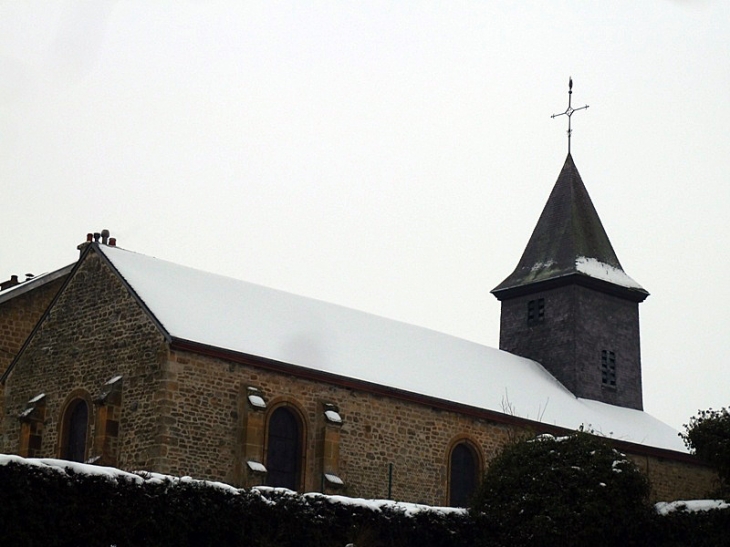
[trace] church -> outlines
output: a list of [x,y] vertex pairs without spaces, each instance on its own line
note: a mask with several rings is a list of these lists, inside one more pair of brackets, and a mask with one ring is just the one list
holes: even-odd
[[639,306],[649,293],[626,274],[615,253],[570,153],[515,270],[491,292],[502,303],[499,350],[416,326],[168,262],[121,248],[107,231],[86,236],[78,261],[57,271],[20,282],[14,275],[0,290],[0,451],[30,457],[50,457],[220,481],[243,487],[262,484],[366,498],[385,498],[438,505],[465,506],[493,456],[509,441],[542,433],[561,435],[581,428],[607,438],[649,475],[654,500],[703,498],[713,486],[714,474],[687,452],[675,430],[643,411]]

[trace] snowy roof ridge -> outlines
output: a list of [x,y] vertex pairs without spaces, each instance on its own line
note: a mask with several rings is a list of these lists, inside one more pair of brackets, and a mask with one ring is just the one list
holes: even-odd
[[687,451],[675,430],[644,412],[577,398],[538,363],[497,349],[435,331],[318,300],[183,266],[116,247],[98,246],[100,250],[173,338],[298,366],[430,397],[570,429],[585,426],[616,439],[681,452]]

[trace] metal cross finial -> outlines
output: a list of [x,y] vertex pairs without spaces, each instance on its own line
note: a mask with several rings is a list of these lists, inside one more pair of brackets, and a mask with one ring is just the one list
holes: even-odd
[[572,114],[576,111],[589,108],[588,105],[574,109],[571,105],[572,95],[572,85],[573,87],[572,77],[569,78],[569,101],[567,109],[563,113],[555,114],[551,115],[551,119],[562,115],[566,115],[569,121],[567,133],[568,137],[568,152],[570,155],[571,147],[571,136],[572,132],[571,125],[571,120]]

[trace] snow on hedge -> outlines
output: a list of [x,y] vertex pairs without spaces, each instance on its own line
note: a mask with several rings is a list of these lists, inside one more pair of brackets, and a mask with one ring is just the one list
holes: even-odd
[[[13,463],[47,469],[66,474],[82,474],[100,476],[115,481],[119,479],[132,481],[138,484],[146,483],[162,483],[179,484],[194,483],[223,490],[234,495],[240,494],[243,490],[221,482],[194,479],[188,476],[179,477],[144,471],[127,472],[113,467],[107,467],[51,458],[25,458],[15,455],[0,454],[0,465],[5,465]],[[390,500],[373,500],[334,495],[325,495],[317,492],[301,494],[284,488],[261,486],[257,486],[249,489],[259,494],[265,499],[269,497],[267,494],[289,495],[293,497],[300,496],[305,499],[317,499],[338,504],[363,507],[379,512],[387,508],[396,510],[410,516],[423,512],[454,513],[466,513],[466,509],[446,507],[436,507],[422,504],[401,502]]]
[[708,511],[718,509],[726,509],[730,508],[730,504],[722,500],[713,500],[683,500],[671,502],[660,502],[655,504],[655,508],[658,513],[662,515],[666,515],[678,511],[697,512]]
[[[12,463],[43,468],[66,474],[82,474],[106,477],[110,480],[125,479],[139,484],[146,483],[156,483],[183,484],[194,483],[220,489],[235,495],[240,494],[243,490],[221,482],[194,479],[188,476],[179,477],[146,471],[127,472],[120,469],[50,458],[25,458],[15,455],[0,454],[0,466]],[[466,514],[467,510],[462,508],[438,507],[421,504],[386,500],[354,498],[338,495],[325,495],[317,492],[300,494],[285,488],[258,486],[250,488],[272,504],[276,502],[267,499],[269,494],[288,495],[293,497],[300,496],[305,499],[325,500],[329,503],[363,507],[379,512],[383,509],[393,509],[410,516],[423,512],[428,512]],[[678,511],[698,512],[719,509],[730,509],[730,503],[720,500],[682,500],[671,502],[660,502],[655,504],[655,510],[662,516]]]

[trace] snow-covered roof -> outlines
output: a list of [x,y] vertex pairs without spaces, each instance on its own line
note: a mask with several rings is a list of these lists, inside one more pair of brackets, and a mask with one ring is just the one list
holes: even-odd
[[506,414],[572,429],[582,426],[615,439],[684,452],[684,446],[674,429],[644,412],[576,397],[538,363],[500,350],[424,328],[392,320],[333,304],[190,268],[118,248],[98,246],[171,337],[295,365]]

